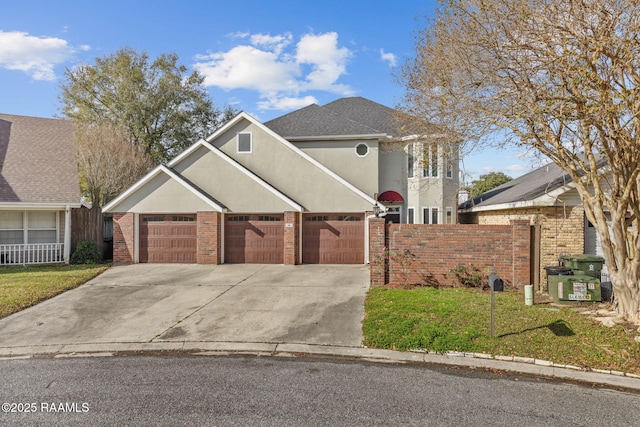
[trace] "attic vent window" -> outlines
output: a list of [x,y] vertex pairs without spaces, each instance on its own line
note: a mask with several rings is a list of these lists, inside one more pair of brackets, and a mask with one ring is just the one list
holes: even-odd
[[367,155],[368,153],[368,147],[366,144],[362,143],[361,143],[356,146],[356,154],[361,157],[363,157]]
[[237,149],[238,153],[252,153],[252,133],[237,133],[237,144],[238,142]]

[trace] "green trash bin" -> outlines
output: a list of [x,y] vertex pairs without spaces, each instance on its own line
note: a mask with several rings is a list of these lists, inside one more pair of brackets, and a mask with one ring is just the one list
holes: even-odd
[[564,255],[559,258],[566,268],[567,267],[571,268],[577,274],[583,274],[594,278],[601,279],[601,273],[604,262],[604,258],[599,256],[583,254],[578,255]]
[[576,274],[567,276],[551,276],[549,283],[549,294],[555,302],[568,304],[580,302],[589,303],[602,302],[602,292],[600,279],[590,276],[582,274]]

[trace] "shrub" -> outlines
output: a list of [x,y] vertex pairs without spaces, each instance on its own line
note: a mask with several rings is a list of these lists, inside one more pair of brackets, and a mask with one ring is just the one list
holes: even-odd
[[97,246],[95,242],[91,240],[88,240],[78,243],[71,257],[70,262],[72,264],[96,264],[101,262],[101,256],[98,250]]
[[404,288],[408,288],[409,282],[410,277],[412,269],[412,265],[415,260],[415,255],[412,254],[410,250],[406,249],[391,255],[391,260],[399,266],[399,272],[395,273],[401,278],[402,284]]
[[459,264],[458,266],[449,270],[449,274],[455,278],[459,285],[469,288],[478,288],[483,289],[484,287],[488,287],[488,275],[482,273],[479,268],[472,264],[467,265]]

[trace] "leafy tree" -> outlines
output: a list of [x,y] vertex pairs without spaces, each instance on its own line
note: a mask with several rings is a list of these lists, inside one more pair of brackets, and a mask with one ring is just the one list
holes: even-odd
[[502,172],[492,172],[480,176],[478,180],[473,180],[470,189],[469,187],[470,196],[475,197],[486,192],[495,188],[503,184],[512,180],[513,179]]
[[88,196],[94,206],[101,207],[134,183],[152,168],[152,158],[139,146],[134,143],[127,132],[109,123],[99,123],[90,125],[78,124],[75,131],[76,150],[81,180],[81,188],[84,194]]
[[487,143],[497,134],[508,135],[504,142],[532,148],[553,161],[569,174],[583,202],[585,213],[599,234],[612,282],[618,311],[626,319],[640,323],[640,42],[640,8],[637,0],[449,0],[444,2],[433,21],[419,33],[416,43],[416,55],[404,65],[401,78],[407,90],[403,108],[413,116],[423,117],[476,143]]
[[127,131],[134,143],[142,147],[156,165],[165,162],[199,138],[206,136],[236,113],[228,106],[222,111],[216,109],[202,85],[204,78],[196,72],[186,76],[186,66],[178,64],[177,54],[163,54],[151,62],[146,53],[139,53],[129,48],[122,48],[115,53],[95,60],[95,64],[66,70],[60,97],[63,115],[85,125],[108,122]]

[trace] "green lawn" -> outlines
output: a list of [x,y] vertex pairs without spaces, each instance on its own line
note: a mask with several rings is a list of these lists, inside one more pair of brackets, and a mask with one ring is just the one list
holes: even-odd
[[420,288],[406,290],[378,287],[370,289],[366,301],[366,314],[363,328],[366,346],[399,350],[420,349],[441,352],[450,351],[476,352],[496,355],[530,357],[574,366],[623,371],[640,375],[640,344],[634,340],[637,328],[630,325],[607,328],[568,307],[552,307],[548,304],[525,305],[523,292],[495,293],[494,337],[490,337],[490,293],[460,288],[450,289]]
[[106,270],[109,265],[50,265],[46,266],[36,266],[0,267],[0,318],[10,315],[82,284]]

